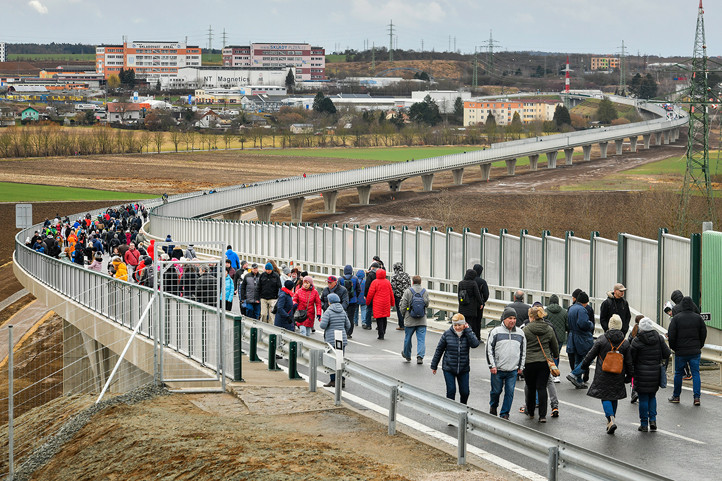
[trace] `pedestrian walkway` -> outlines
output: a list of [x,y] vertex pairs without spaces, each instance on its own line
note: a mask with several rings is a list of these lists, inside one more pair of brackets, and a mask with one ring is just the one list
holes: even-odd
[[[15,350],[23,342],[34,333],[37,328],[51,316],[54,312],[38,300],[35,300],[16,313],[5,323],[3,327],[13,325],[13,344]],[[7,361],[7,357],[9,352],[8,339],[8,329],[4,328],[0,330],[0,366],[4,365]]]

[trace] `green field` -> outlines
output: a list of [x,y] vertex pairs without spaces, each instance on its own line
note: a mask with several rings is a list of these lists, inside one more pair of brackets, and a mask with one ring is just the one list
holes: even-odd
[[203,53],[202,56],[202,62],[204,65],[211,64],[218,64],[218,65],[222,64],[222,54],[218,53],[219,54],[213,54]]
[[96,58],[94,53],[89,53],[85,54],[7,54],[8,61],[41,61],[46,60],[80,62],[87,62],[94,63]]
[[413,159],[421,159],[476,150],[480,148],[464,147],[420,147],[408,148],[400,147],[398,148],[352,148],[343,149],[339,148],[319,149],[284,149],[248,150],[246,154],[259,155],[289,156],[334,158],[383,161],[392,162],[401,162]]
[[121,192],[79,188],[14,183],[0,182],[0,202],[61,201],[92,200],[130,200],[154,198],[159,196],[150,194]]
[[326,63],[336,63],[345,62],[346,60],[346,55],[326,55]]

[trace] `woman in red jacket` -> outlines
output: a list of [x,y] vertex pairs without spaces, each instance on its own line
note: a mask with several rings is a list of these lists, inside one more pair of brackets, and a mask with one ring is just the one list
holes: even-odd
[[[293,296],[293,301],[296,311],[294,314],[294,321],[299,328],[302,335],[310,336],[315,323],[316,318],[320,319],[322,313],[320,297],[313,284],[313,279],[309,276],[303,277],[303,283],[301,288],[297,290]],[[301,320],[298,316],[305,311],[306,313],[305,319]]]
[[395,301],[392,287],[390,282],[386,277],[386,271],[380,268],[376,272],[376,279],[371,283],[368,294],[366,297],[366,304],[373,307],[373,316],[377,321],[378,339],[383,340],[385,335],[387,323],[387,318],[390,316],[391,308],[395,306]]

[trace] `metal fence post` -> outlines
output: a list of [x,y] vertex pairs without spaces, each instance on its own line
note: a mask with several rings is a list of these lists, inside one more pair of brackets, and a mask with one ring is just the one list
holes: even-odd
[[257,353],[258,331],[257,327],[252,327],[250,337],[249,358],[250,362],[262,362],[262,360],[258,357]]
[[334,387],[335,391],[335,406],[341,406],[342,396],[343,378],[342,373],[343,375],[343,370],[338,368],[335,372],[335,383]]
[[13,374],[14,368],[13,335],[13,325],[8,325],[8,341],[9,345],[8,356],[8,460],[9,472],[8,479],[11,480],[14,478],[14,414],[14,378]]
[[312,349],[310,352],[309,361],[309,392],[316,392],[317,384],[317,378],[318,360],[320,351],[316,349]]
[[277,335],[275,334],[269,334],[268,351],[268,371],[277,371],[281,369],[277,365],[276,359],[276,355]]
[[289,344],[289,356],[288,375],[289,379],[293,380],[297,379],[301,379],[297,369],[298,345],[296,341],[291,341]]
[[234,316],[233,320],[234,324],[234,330],[233,334],[234,338],[233,345],[234,346],[233,353],[234,358],[233,375],[234,381],[241,382],[245,382],[242,376],[242,316]]
[[548,481],[557,481],[558,479],[559,450],[558,446],[554,446],[549,448],[548,461]]
[[388,435],[395,435],[396,431],[396,412],[398,397],[398,386],[392,386],[390,394],[390,401],[388,419]]
[[462,465],[466,464],[467,439],[467,428],[468,416],[467,412],[461,412],[458,416],[458,445],[457,464]]

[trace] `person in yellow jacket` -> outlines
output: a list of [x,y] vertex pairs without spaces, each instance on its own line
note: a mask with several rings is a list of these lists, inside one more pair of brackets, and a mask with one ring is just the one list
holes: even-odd
[[114,271],[113,277],[124,281],[128,281],[128,273],[126,264],[122,262],[121,257],[116,256],[112,258],[112,263]]

